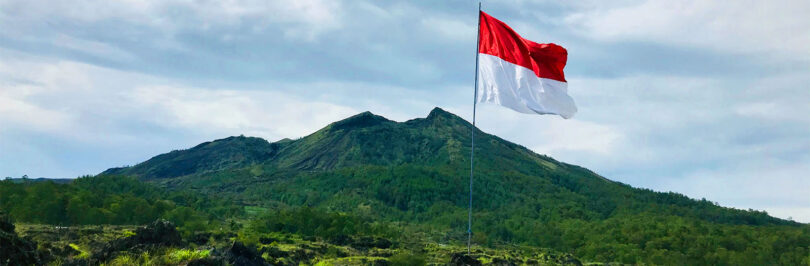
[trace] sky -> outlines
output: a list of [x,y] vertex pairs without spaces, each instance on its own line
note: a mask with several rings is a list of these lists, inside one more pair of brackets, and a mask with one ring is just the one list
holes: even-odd
[[[202,142],[241,134],[273,140],[306,136],[332,122],[366,110],[399,121],[425,116],[436,105],[471,121],[477,14],[476,1],[268,0],[84,0],[80,1],[0,0],[0,176],[66,178],[98,173],[110,167],[132,165],[167,151],[188,148]],[[569,49],[566,77],[579,111],[573,119],[523,114],[490,104],[478,105],[477,124],[481,129],[556,159],[585,167],[613,180],[658,191],[672,191],[734,208],[764,210],[777,217],[810,223],[810,20],[809,1],[628,1],[506,1],[484,1],[482,10],[512,26],[523,37],[540,43],[553,42]]]

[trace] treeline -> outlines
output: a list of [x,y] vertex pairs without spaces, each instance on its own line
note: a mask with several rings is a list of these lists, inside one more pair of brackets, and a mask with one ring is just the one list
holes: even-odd
[[187,192],[169,192],[133,178],[122,176],[85,176],[76,179],[68,184],[58,184],[48,181],[36,181],[14,182],[10,180],[0,181],[0,209],[19,222],[61,225],[83,225],[106,224],[120,225],[125,224],[145,224],[159,218],[167,219],[188,230],[202,230],[212,222],[220,221],[239,214],[241,209],[223,201],[218,201],[209,197]]
[[[764,213],[723,208],[705,200],[696,201],[674,193],[653,193],[648,191],[622,192],[621,186],[596,188],[562,183],[575,177],[530,178],[521,173],[506,171],[496,178],[481,172],[477,185],[473,230],[474,243],[493,247],[517,244],[548,248],[571,253],[587,261],[666,265],[810,265],[810,226],[776,219]],[[368,166],[292,176],[283,186],[253,186],[241,191],[242,200],[272,203],[270,210],[249,220],[241,232],[250,234],[257,239],[263,234],[282,232],[331,240],[344,236],[379,236],[394,240],[424,233],[437,241],[463,242],[466,238],[466,199],[464,175],[450,168],[401,165],[396,167]],[[165,218],[178,224],[184,232],[219,228],[219,221],[246,218],[241,208],[231,201],[219,200],[212,190],[208,196],[187,190],[167,191],[129,177],[117,176],[80,177],[69,184],[0,181],[0,209],[21,222],[64,225],[103,224],[143,224],[158,218]],[[253,177],[230,175],[228,181],[239,182]],[[572,192],[585,190],[598,199]]]
[[[504,171],[495,176],[483,171],[477,175],[473,231],[475,243],[494,247],[503,244],[518,244],[549,248],[570,253],[589,261],[658,264],[699,265],[768,265],[798,265],[810,263],[810,226],[771,217],[764,212],[726,208],[705,200],[694,200],[676,193],[657,193],[647,190],[633,189],[620,184],[608,183],[583,186],[570,183],[578,177],[551,173],[547,178],[536,178],[514,171]],[[280,202],[279,206],[311,206],[333,209],[373,220],[393,223],[406,222],[411,225],[446,232],[449,241],[464,241],[466,228],[466,175],[451,168],[401,165],[396,167],[367,166],[304,174],[292,177],[285,185],[246,189],[240,193],[245,197],[259,197]],[[297,226],[307,226],[311,230],[330,223],[301,214],[281,211],[268,216],[263,226],[269,230],[313,234]],[[297,224],[307,219],[318,222],[306,225]],[[331,217],[326,220],[339,220],[340,217]]]
[[505,217],[500,214],[487,212],[476,214],[474,228],[474,241],[481,244],[495,246],[509,243],[552,248],[559,251],[568,252],[588,261],[607,262],[619,262],[628,264],[678,265],[810,265],[810,226],[781,226],[773,225],[761,226],[716,224],[695,219],[655,213],[641,213],[630,215],[620,215],[599,221],[588,221],[576,219],[550,220],[544,221],[526,218],[516,215]]
[[395,237],[397,231],[385,223],[376,221],[353,214],[330,211],[308,207],[295,207],[293,208],[276,210],[267,212],[252,220],[249,229],[258,233],[284,232],[306,236],[320,237],[324,239],[333,240],[341,237],[352,236],[372,236]]

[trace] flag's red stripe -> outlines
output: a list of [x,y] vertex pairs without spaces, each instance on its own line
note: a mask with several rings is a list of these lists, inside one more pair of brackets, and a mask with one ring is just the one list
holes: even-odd
[[480,30],[479,53],[489,54],[500,58],[511,63],[531,69],[538,77],[551,79],[563,82],[566,82],[563,71],[567,60],[567,53],[566,49],[558,45],[552,43],[544,44],[540,44],[523,38],[506,24],[483,12],[480,12]]

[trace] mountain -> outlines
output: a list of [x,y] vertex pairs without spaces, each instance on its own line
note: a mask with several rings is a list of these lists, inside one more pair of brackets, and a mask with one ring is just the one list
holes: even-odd
[[[464,150],[464,143],[469,141],[469,124],[462,119],[436,107],[426,119],[415,119],[400,124],[369,112],[365,112],[334,123],[306,137],[296,140],[283,140],[272,144],[260,138],[238,136],[203,143],[186,150],[176,151],[156,156],[132,167],[112,168],[102,174],[123,174],[137,176],[145,180],[170,178],[189,175],[196,175],[224,170],[241,168],[258,164],[272,165],[279,168],[303,170],[330,170],[350,166],[373,164],[374,165],[395,165],[405,163],[438,164],[461,160],[468,155],[469,150]],[[511,149],[519,147],[511,143],[498,139],[499,143]]]
[[278,149],[279,144],[272,144],[261,138],[237,136],[200,144],[190,149],[181,151],[174,151],[154,157],[147,161],[131,167],[112,168],[105,171],[104,174],[132,175],[143,179],[168,178],[213,171],[244,167],[263,162],[272,157]]
[[[109,169],[100,175],[124,174],[174,190],[187,189],[227,198],[233,202],[253,208],[283,209],[307,206],[355,214],[377,220],[421,226],[432,235],[441,239],[460,240],[465,237],[471,124],[454,114],[435,107],[427,117],[397,122],[366,112],[335,122],[312,134],[296,140],[287,139],[271,143],[259,138],[231,137],[201,144],[189,149],[162,154],[134,166]],[[772,217],[764,212],[723,207],[706,200],[694,200],[677,193],[664,193],[638,188],[610,180],[582,167],[560,162],[475,128],[476,144],[474,198],[474,241],[481,244],[516,243],[553,248],[597,261],[618,261],[626,263],[656,263],[655,256],[673,257],[681,264],[733,261],[719,256],[739,253],[742,262],[757,254],[780,256],[780,249],[793,251],[791,245],[810,246],[809,242],[792,236],[810,236],[810,230],[805,225]],[[773,235],[795,240],[774,240]],[[756,261],[769,261],[775,258],[763,257]]]
[[[442,192],[424,199],[436,202],[448,201],[463,206],[466,198],[469,161],[470,124],[465,120],[440,108],[434,108],[426,118],[418,118],[399,123],[371,113],[365,112],[331,124],[308,136],[295,140],[288,139],[273,143],[254,137],[230,137],[200,144],[192,148],[159,155],[132,167],[112,168],[101,174],[122,174],[166,184],[180,185],[187,183],[202,189],[216,189],[218,193],[231,193],[254,189],[275,188],[278,184],[295,185],[299,182],[333,181],[337,184],[322,189],[338,193],[348,189],[371,185],[369,181],[359,177],[378,178],[370,176],[375,174],[388,175],[385,181],[390,183],[385,189],[393,189],[390,185],[401,185],[398,189],[412,188],[414,184],[404,184],[410,181],[428,182],[424,188],[413,188],[418,195],[408,195],[401,193],[383,193],[388,196],[409,198]],[[523,203],[528,199],[550,199],[536,209],[543,209],[543,205],[564,205],[579,209],[577,213],[569,213],[576,218],[606,218],[617,212],[632,210],[645,210],[692,216],[719,222],[738,224],[789,224],[789,222],[754,212],[746,212],[719,207],[707,201],[695,201],[675,193],[658,193],[612,181],[581,167],[560,162],[546,156],[537,154],[526,148],[476,129],[476,195],[482,196],[475,201],[480,208],[494,208]],[[395,204],[384,204],[404,211],[410,210],[409,203],[395,200]],[[703,212],[717,209],[726,211],[722,216],[708,215]],[[569,199],[565,202],[551,201],[552,196]],[[392,170],[412,172],[402,176]],[[330,180],[349,173],[347,179]],[[343,181],[357,181],[362,184],[347,183]],[[244,185],[238,184],[246,179],[250,181]],[[379,200],[376,195],[363,195]],[[376,171],[388,171],[389,173],[370,173]],[[490,200],[493,195],[498,201]]]

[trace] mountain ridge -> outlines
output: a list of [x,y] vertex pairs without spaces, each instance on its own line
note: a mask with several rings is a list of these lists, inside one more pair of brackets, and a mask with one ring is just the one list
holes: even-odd
[[[162,154],[131,167],[109,169],[101,175],[119,174],[135,176],[144,180],[158,182],[170,187],[195,187],[206,191],[230,194],[252,204],[300,204],[283,197],[253,198],[237,195],[236,191],[263,194],[262,189],[273,190],[278,182],[312,182],[313,178],[337,178],[324,190],[336,193],[351,189],[365,189],[362,186],[331,176],[319,177],[309,173],[352,173],[352,178],[376,174],[397,176],[378,172],[382,169],[410,169],[414,174],[394,178],[391,182],[409,186],[413,179],[422,180],[428,176],[435,177],[426,181],[433,190],[421,190],[413,193],[438,193],[431,198],[419,199],[429,205],[437,202],[446,201],[463,207],[463,194],[469,169],[470,122],[436,106],[426,117],[397,122],[367,111],[330,124],[311,134],[298,139],[269,142],[260,138],[239,136],[205,142],[188,149]],[[494,193],[485,189],[499,190],[497,197],[519,202],[533,199],[520,199],[527,197],[546,198],[550,195],[523,190],[515,191],[514,184],[522,182],[530,188],[561,197],[571,197],[572,202],[545,202],[554,205],[575,204],[570,208],[581,209],[579,214],[565,214],[584,219],[604,219],[624,212],[655,211],[653,207],[640,205],[641,201],[651,201],[666,207],[664,213],[697,217],[701,219],[739,224],[790,224],[761,212],[749,212],[717,206],[710,202],[693,200],[680,194],[655,192],[648,189],[639,189],[604,177],[582,167],[565,163],[534,152],[525,147],[486,133],[476,128],[476,179],[479,183],[476,193]],[[395,207],[403,211],[411,210],[407,204],[396,200],[387,201],[376,194],[360,197],[375,202],[383,209]],[[485,198],[478,201],[485,208],[509,206],[510,202],[496,202]],[[319,199],[316,204],[328,204],[329,199]],[[413,196],[400,193],[403,201]],[[452,189],[442,188],[440,184],[449,184]],[[721,209],[722,215],[708,214]],[[300,193],[284,189],[281,193]],[[369,185],[367,179],[356,182]],[[416,209],[424,212],[425,206]]]
[[[247,157],[247,162],[220,163],[226,166],[239,167],[248,166],[248,162],[259,163],[274,159],[276,154],[283,152],[284,148],[299,146],[306,149],[307,142],[319,141],[326,135],[337,133],[341,135],[345,131],[356,131],[371,127],[380,127],[390,129],[413,126],[442,128],[446,131],[448,127],[454,127],[455,131],[461,135],[468,135],[471,124],[462,118],[435,106],[425,118],[416,118],[401,122],[394,121],[367,111],[354,115],[342,120],[334,122],[311,134],[295,140],[287,138],[275,142],[271,142],[257,137],[233,136],[201,143],[190,148],[181,150],[177,150],[155,156],[141,163],[127,167],[116,167],[105,170],[100,174],[119,174],[134,175],[145,179],[170,178],[195,173],[191,169],[196,165],[189,165],[182,162],[177,162],[176,168],[183,170],[169,173],[161,169],[152,169],[148,170],[144,168],[155,167],[155,161],[171,160],[184,153],[195,153],[203,150],[213,145],[226,145],[235,143],[236,146],[243,147],[251,143],[239,143],[251,141],[260,147],[252,147],[246,155],[232,150],[227,153],[237,157]],[[514,149],[522,149],[526,152],[535,153],[525,147],[485,133],[476,127],[478,138],[493,138]],[[332,166],[331,164],[323,165],[309,165],[300,161],[283,164],[288,167],[305,169],[309,167]],[[216,168],[204,167],[216,162],[208,162],[204,165],[198,165],[201,171],[214,171],[225,167]],[[534,153],[543,159],[557,163],[557,161],[547,156]],[[464,143],[454,143],[454,145],[464,145]],[[260,156],[255,153],[263,154],[266,156]],[[196,157],[191,159],[201,159]],[[447,134],[451,132],[443,132]]]
[[235,167],[242,167],[268,159],[277,151],[279,144],[273,144],[261,138],[240,136],[233,136],[201,143],[191,148],[183,150],[176,150],[155,156],[144,162],[128,167],[120,167],[107,169],[100,174],[112,174],[133,175],[145,179],[150,179],[159,177],[168,178],[186,175],[201,171],[213,171]]

